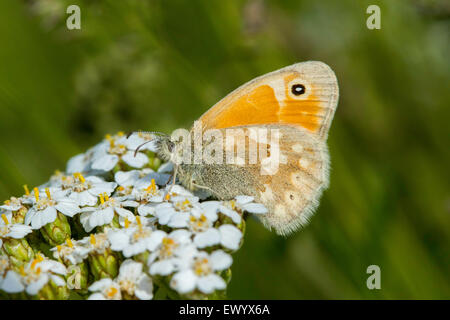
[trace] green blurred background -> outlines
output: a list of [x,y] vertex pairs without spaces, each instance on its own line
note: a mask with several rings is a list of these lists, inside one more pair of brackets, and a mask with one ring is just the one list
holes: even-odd
[[[23,183],[32,186],[44,183],[56,169],[64,169],[67,159],[98,142],[106,133],[143,129],[170,132],[179,127],[187,127],[209,107],[233,89],[254,77],[299,61],[322,60],[336,71],[340,87],[340,100],[328,140],[332,161],[331,184],[309,226],[287,239],[266,231],[255,219],[249,222],[244,247],[236,254],[229,297],[240,299],[309,299],[313,298],[412,299],[450,298],[450,195],[449,191],[450,5],[449,1],[301,1],[131,0],[127,1],[59,0],[2,0],[0,4],[0,199],[21,195]],[[68,4],[78,4],[81,9],[81,30],[69,31],[65,26]],[[371,3],[381,7],[381,30],[368,30],[366,8]],[[373,264],[381,267],[381,290],[368,290],[366,268]]]

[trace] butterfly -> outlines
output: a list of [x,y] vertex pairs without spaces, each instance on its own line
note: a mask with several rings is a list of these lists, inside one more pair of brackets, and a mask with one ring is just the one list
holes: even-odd
[[[251,196],[268,209],[268,213],[259,217],[267,228],[275,230],[277,234],[286,235],[305,225],[317,207],[322,193],[329,186],[329,154],[326,143],[328,133],[338,102],[338,86],[336,76],[330,67],[324,63],[316,61],[308,61],[294,64],[256,78],[236,89],[212,107],[198,119],[190,131],[187,139],[185,134],[181,140],[174,136],[159,135],[156,142],[158,154],[163,160],[175,162],[175,175],[184,186],[191,190],[201,190],[218,199],[229,200],[239,195]],[[203,149],[214,150],[211,158],[217,161],[191,161],[197,156],[195,148],[199,143]],[[274,158],[275,152],[278,157],[275,166],[268,166],[265,160]],[[238,148],[254,150],[236,156]],[[209,148],[214,140],[216,148]],[[278,138],[272,141],[269,136]],[[220,144],[216,143],[224,137]],[[181,157],[182,153],[189,157]],[[235,157],[227,157],[230,153]]]

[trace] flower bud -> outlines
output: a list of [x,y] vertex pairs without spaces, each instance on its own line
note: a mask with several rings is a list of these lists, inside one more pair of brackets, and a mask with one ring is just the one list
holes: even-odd
[[119,265],[119,260],[117,254],[109,249],[105,249],[103,253],[91,253],[88,258],[90,269],[96,280],[103,278],[109,278],[113,279],[118,275]]
[[47,224],[40,229],[42,234],[45,239],[50,245],[55,246],[64,243],[67,238],[71,238],[71,229],[66,216],[58,212],[57,217],[54,222]]
[[30,260],[34,257],[34,253],[31,247],[25,239],[18,239],[8,238],[3,240],[3,250],[9,257],[11,262],[15,267],[19,267]]
[[57,286],[51,279],[39,292],[36,296],[35,298],[39,299],[40,300],[66,300],[69,298],[70,292],[66,285],[61,286]]
[[151,157],[150,159],[149,157],[148,168],[149,166],[152,170],[157,171],[161,164],[161,160],[159,158],[155,157]]
[[24,206],[23,206],[18,210],[13,212],[12,218],[12,222],[13,224],[18,223],[24,223],[26,213],[27,213],[28,210],[29,209]]

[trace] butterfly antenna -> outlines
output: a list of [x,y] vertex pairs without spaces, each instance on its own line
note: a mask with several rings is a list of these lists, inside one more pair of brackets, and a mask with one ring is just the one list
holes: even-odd
[[[139,130],[137,131],[132,131],[126,135],[127,140],[131,135],[132,135],[135,133],[142,133],[151,134],[157,136],[165,136],[165,134],[161,132],[153,131],[145,131]],[[154,140],[154,138],[151,139],[143,143],[136,148],[134,153],[134,157],[136,157],[138,151],[146,144]]]
[[132,135],[135,133],[154,134],[152,135],[161,136],[165,136],[166,134],[161,132],[155,131],[148,131],[136,130],[138,131],[133,131],[129,132],[126,136],[127,139]]
[[137,153],[142,147],[148,143],[153,141],[154,140],[149,140],[141,144],[136,148],[134,153],[134,157],[136,157]]

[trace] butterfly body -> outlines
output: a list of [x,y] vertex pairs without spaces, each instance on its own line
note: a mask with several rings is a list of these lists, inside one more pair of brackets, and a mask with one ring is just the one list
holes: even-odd
[[[310,61],[290,66],[257,78],[238,88],[206,112],[194,125],[190,132],[190,139],[176,141],[168,136],[159,140],[159,153],[162,158],[178,163],[178,180],[190,190],[202,189],[214,197],[223,200],[229,200],[238,195],[250,195],[268,208],[269,213],[261,218],[265,226],[283,235],[288,234],[305,224],[318,205],[323,190],[328,187],[329,157],[326,142],[328,131],[337,105],[338,93],[337,80],[332,70],[325,63]],[[182,160],[175,161],[176,156],[184,152],[190,156]],[[209,152],[210,157],[206,160],[198,156],[204,156]]]

